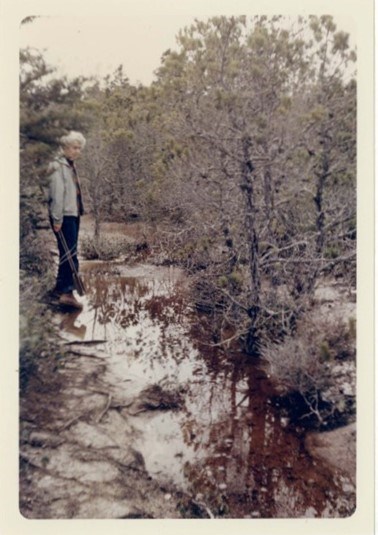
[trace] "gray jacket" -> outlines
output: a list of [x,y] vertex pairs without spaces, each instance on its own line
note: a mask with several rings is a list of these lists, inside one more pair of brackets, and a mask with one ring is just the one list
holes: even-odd
[[64,216],[78,216],[79,214],[77,195],[77,190],[74,177],[74,173],[64,156],[59,156],[50,163],[48,170],[49,180],[49,192],[48,196],[49,214],[55,224],[61,224]]

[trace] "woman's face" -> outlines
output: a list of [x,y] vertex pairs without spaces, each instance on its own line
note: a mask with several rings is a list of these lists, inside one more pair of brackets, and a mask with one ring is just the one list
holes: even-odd
[[73,161],[79,157],[81,153],[82,147],[80,143],[75,142],[63,148],[64,155],[69,159]]

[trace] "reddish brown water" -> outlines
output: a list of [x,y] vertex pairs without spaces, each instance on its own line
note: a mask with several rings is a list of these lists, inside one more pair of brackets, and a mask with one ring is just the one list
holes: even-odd
[[180,270],[143,265],[128,267],[116,264],[88,263],[82,269],[88,291],[82,313],[61,314],[61,326],[70,340],[105,341],[96,345],[96,352],[103,356],[107,366],[102,382],[123,388],[128,397],[135,398],[148,386],[159,384],[164,388],[179,394],[183,402],[179,410],[156,410],[140,411],[131,416],[133,447],[143,455],[146,468],[153,479],[176,484],[177,488],[187,491],[215,517],[250,518],[309,517],[314,516],[331,517],[346,516],[348,504],[338,481],[329,469],[310,458],[304,448],[301,430],[290,428],[272,401],[274,392],[268,378],[258,365],[240,353],[229,354],[223,350],[205,344],[206,337],[193,334],[201,331],[201,318],[188,308],[185,290],[186,281]]

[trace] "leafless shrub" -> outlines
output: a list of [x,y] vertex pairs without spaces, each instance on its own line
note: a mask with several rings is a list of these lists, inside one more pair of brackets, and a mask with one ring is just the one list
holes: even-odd
[[[308,414],[303,414],[302,418],[309,415],[315,416],[320,423],[336,411],[342,412],[349,409],[345,399],[354,398],[355,384],[355,368],[354,364],[355,350],[355,326],[352,320],[348,324],[342,323],[325,323],[320,321],[312,323],[304,319],[298,326],[296,332],[279,343],[266,342],[261,352],[270,374],[281,396],[299,395],[308,409]],[[339,363],[345,363],[345,368]]]

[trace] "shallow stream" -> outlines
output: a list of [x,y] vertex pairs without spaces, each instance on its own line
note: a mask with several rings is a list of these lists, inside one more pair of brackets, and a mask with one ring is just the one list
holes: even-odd
[[[310,457],[304,447],[303,435],[299,429],[292,428],[273,403],[273,389],[264,371],[242,353],[230,354],[218,347],[212,347],[203,329],[201,316],[189,308],[186,293],[186,279],[181,271],[171,267],[158,267],[146,264],[126,266],[119,263],[85,262],[82,267],[83,277],[89,293],[83,298],[84,308],[80,313],[60,314],[59,319],[65,338],[104,360],[105,366],[101,383],[127,400],[123,410],[133,431],[129,435],[132,446],[144,458],[144,465],[150,476],[163,484],[167,483],[189,494],[213,516],[234,518],[326,517],[344,516],[341,485],[328,468]],[[161,393],[169,394],[169,402],[162,403]],[[151,395],[146,404],[145,393],[149,387]]]

